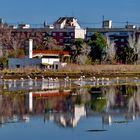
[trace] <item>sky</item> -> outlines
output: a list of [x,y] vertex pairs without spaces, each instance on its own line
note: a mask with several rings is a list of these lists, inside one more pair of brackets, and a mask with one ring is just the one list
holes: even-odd
[[11,24],[26,23],[37,25],[42,24],[45,20],[49,24],[51,24],[60,17],[65,16],[73,16],[77,18],[79,22],[82,26],[88,26],[92,27],[96,26],[100,26],[103,18],[103,14],[105,19],[110,19],[113,21],[113,25],[116,26],[121,26],[127,22],[127,21],[131,24],[136,24],[140,27],[140,15],[139,11],[140,4],[140,0],[22,0],[24,1],[18,0],[0,0],[0,17],[6,22]]

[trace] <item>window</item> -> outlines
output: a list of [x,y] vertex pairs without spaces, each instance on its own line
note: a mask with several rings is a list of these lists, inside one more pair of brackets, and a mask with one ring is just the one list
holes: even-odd
[[17,63],[16,68],[20,68],[20,65],[18,64]]
[[70,36],[70,33],[68,32],[65,33],[66,36]]
[[31,35],[32,37],[36,37],[36,33],[34,32],[32,32]]
[[63,43],[63,39],[60,39],[59,42],[62,43]]
[[52,33],[52,36],[56,36],[56,33]]
[[74,33],[71,33],[71,36],[74,36]]
[[62,38],[63,34],[64,33],[59,33],[59,37],[60,35]]

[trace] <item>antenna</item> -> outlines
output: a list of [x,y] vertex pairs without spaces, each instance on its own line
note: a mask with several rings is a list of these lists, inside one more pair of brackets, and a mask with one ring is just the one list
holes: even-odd
[[104,28],[104,21],[105,19],[103,14],[102,19],[102,28]]
[[103,22],[105,18],[103,14],[102,19]]
[[127,27],[129,23],[127,20],[126,23]]

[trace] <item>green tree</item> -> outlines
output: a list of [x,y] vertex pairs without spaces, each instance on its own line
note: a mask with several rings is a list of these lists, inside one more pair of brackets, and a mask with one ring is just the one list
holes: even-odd
[[91,49],[91,50],[90,54],[89,54],[92,59],[92,61],[100,60],[99,61],[101,62],[102,61],[105,54],[105,52],[107,44],[105,39],[101,34],[96,32],[96,33],[91,36],[91,39],[89,39],[88,44],[90,45]]
[[136,61],[137,61],[138,58],[136,53],[134,52],[134,48],[131,48],[127,46],[119,50],[116,56],[117,61],[119,61],[125,64],[132,64]]
[[0,65],[2,68],[6,68],[8,63],[8,57],[4,56],[2,57],[0,57]]
[[91,65],[94,64],[91,57],[88,56],[86,60],[85,64]]
[[125,47],[127,48],[124,49],[124,51],[126,58],[125,62],[126,61],[125,63],[130,64],[134,63],[137,59],[137,56],[134,51],[134,48]]

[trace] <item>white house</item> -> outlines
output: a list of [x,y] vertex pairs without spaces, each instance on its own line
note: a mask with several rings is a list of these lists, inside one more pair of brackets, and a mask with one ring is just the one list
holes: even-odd
[[33,51],[33,41],[31,38],[29,41],[29,55],[24,58],[9,58],[8,64],[8,68],[11,69],[19,68],[32,67],[39,68],[44,65],[45,66],[49,67],[47,68],[52,68],[56,69],[62,66],[60,62],[60,57],[59,59],[60,54],[65,55],[69,55],[69,53],[67,52],[51,51]]
[[72,17],[60,17],[54,24],[54,33],[55,31],[58,32],[63,32],[63,28],[64,29],[68,32],[72,32],[73,30],[74,34],[74,39],[80,38],[85,39],[86,31],[86,29],[81,28],[81,27],[77,19],[78,18]]

